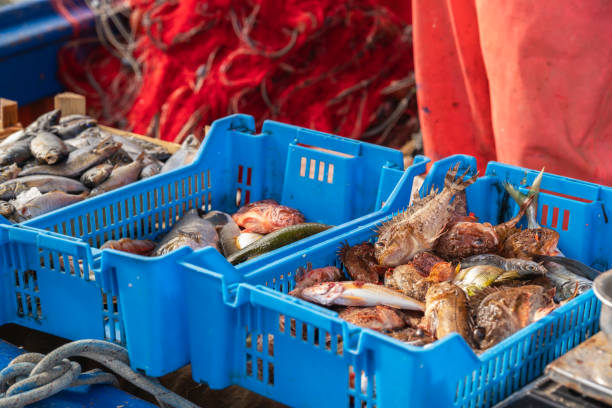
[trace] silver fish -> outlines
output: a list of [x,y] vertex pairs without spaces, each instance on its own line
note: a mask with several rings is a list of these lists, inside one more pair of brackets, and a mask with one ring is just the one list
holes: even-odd
[[0,166],[4,166],[12,164],[19,164],[24,162],[33,156],[32,155],[30,149],[30,143],[35,136],[28,136],[0,150]]
[[77,180],[65,177],[45,175],[33,175],[12,179],[0,184],[0,200],[11,200],[21,193],[35,187],[42,193],[50,192],[57,190],[69,193],[76,193],[87,192],[88,190],[84,185]]
[[40,131],[48,131],[51,127],[59,124],[61,113],[60,109],[55,109],[40,116],[33,122],[25,128],[26,133],[34,133]]
[[75,203],[81,201],[86,198],[88,194],[87,192],[77,195],[68,194],[62,191],[52,191],[54,192],[49,192],[33,199],[24,204],[18,211],[19,215],[27,219],[30,219],[38,216]]
[[89,169],[81,176],[80,180],[86,187],[93,188],[99,185],[107,179],[110,175],[112,171],[114,166],[108,163],[103,163]]
[[21,176],[37,174],[45,174],[68,177],[78,177],[88,169],[104,161],[118,150],[122,146],[111,139],[113,138],[107,138],[95,146],[90,146],[76,150],[70,153],[66,161],[53,166],[45,165],[36,166],[25,170],[21,172]]
[[103,136],[99,128],[95,127],[86,130],[82,132],[77,137],[70,139],[64,141],[66,145],[74,147],[76,149],[80,149],[85,147],[99,144],[103,140]]
[[17,165],[18,164],[13,163],[13,164],[3,167],[0,168],[0,183],[4,183],[5,182],[13,179],[16,178],[21,170]]
[[51,165],[58,163],[68,155],[68,149],[61,139],[55,135],[49,132],[41,131],[34,137],[30,143],[30,151],[39,162]]
[[131,163],[113,169],[108,179],[93,189],[90,194],[92,197],[127,185],[137,180],[143,166],[143,153],[137,159]]
[[163,166],[163,162],[157,159],[153,156],[149,154],[146,154],[143,161],[144,166],[140,174],[140,179],[148,178],[156,175],[160,173]]
[[334,305],[355,306],[373,306],[382,305],[400,309],[424,311],[425,308],[423,302],[413,299],[393,290],[380,285],[350,281],[344,281],[342,282],[328,282],[322,283],[303,289],[301,295],[303,299],[326,306]]
[[179,150],[174,153],[166,162],[162,168],[161,173],[164,173],[189,164],[193,161],[198,151],[200,145],[200,141],[193,135],[189,135],[182,144]]
[[170,157],[170,153],[163,146],[137,138],[131,138],[112,133],[111,135],[114,140],[122,144],[123,148],[130,157],[134,160],[143,152],[145,152],[152,157],[158,160],[162,161],[166,160]]
[[552,281],[556,289],[555,296],[559,298],[561,301],[569,298],[575,294],[581,294],[592,288],[593,281],[573,273],[567,268],[562,265],[555,262],[548,261],[543,263],[548,271],[547,277]]
[[517,203],[520,207],[528,199],[533,196],[535,196],[531,204],[526,210],[526,214],[528,221],[528,228],[532,229],[541,227],[537,221],[537,198],[544,172],[544,167],[534,180],[527,194],[523,194],[518,190],[514,188],[511,184],[504,182],[504,187],[509,194]]
[[59,123],[61,125],[66,125],[85,120],[92,120],[94,119],[86,115],[76,114],[72,114],[70,115],[64,116],[60,118]]
[[97,121],[91,118],[79,120],[78,121],[70,122],[64,125],[59,125],[53,126],[48,130],[53,133],[62,139],[69,139],[73,138],[77,136],[82,132],[97,125]]
[[571,272],[577,275],[593,280],[599,276],[602,272],[595,269],[586,265],[581,262],[574,259],[569,258],[562,256],[554,256],[538,255],[534,257],[537,261],[552,262],[556,263],[564,267]]
[[505,271],[516,271],[521,276],[543,275],[547,273],[547,269],[539,263],[523,259],[515,258],[505,258],[495,254],[483,254],[479,255],[475,255],[464,259],[461,263],[461,268],[464,269],[479,265],[492,265],[501,268]]
[[24,132],[26,131],[22,129],[20,130],[15,132],[10,135],[1,141],[0,142],[0,150],[1,150],[27,137],[31,137],[33,135],[29,133]]
[[183,216],[164,237],[159,243],[153,252],[151,256],[160,256],[184,246],[188,246],[195,250],[201,248],[208,246],[212,246],[219,250],[219,239],[215,227],[210,221],[202,219],[199,215],[197,209],[192,209],[183,215]]
[[0,201],[0,215],[1,215],[8,218],[9,217],[15,212],[15,207],[10,203],[6,201]]

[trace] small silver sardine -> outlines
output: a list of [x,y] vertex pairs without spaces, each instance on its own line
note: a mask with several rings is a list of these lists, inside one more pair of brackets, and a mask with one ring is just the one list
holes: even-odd
[[543,275],[547,273],[546,268],[537,262],[516,258],[505,258],[495,254],[482,254],[480,255],[475,255],[464,259],[461,263],[461,268],[464,269],[479,265],[491,265],[501,268],[505,271],[516,271],[520,276]]
[[303,299],[326,306],[334,305],[355,306],[373,306],[382,305],[400,309],[424,311],[425,307],[424,303],[406,296],[396,291],[380,285],[350,281],[344,281],[342,282],[327,282],[318,284],[304,289],[301,293]]
[[30,143],[30,149],[32,154],[39,162],[51,165],[55,164],[67,157],[68,153],[67,147],[61,139],[55,135],[49,132],[41,131],[34,137]]
[[544,265],[548,271],[547,277],[551,280],[555,287],[555,295],[561,301],[565,300],[571,297],[575,294],[581,294],[592,288],[592,281],[584,277],[575,274],[562,265],[554,262],[546,261]]

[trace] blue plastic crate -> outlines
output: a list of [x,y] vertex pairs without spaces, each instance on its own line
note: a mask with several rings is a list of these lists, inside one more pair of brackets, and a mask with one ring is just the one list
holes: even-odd
[[[90,338],[111,340],[127,346],[133,367],[156,377],[189,363],[183,276],[176,268],[177,261],[192,252],[190,248],[183,248],[161,257],[151,258],[114,251],[97,249],[104,241],[125,237],[152,239],[168,231],[183,213],[193,207],[232,212],[247,202],[270,198],[301,210],[309,221],[333,224],[337,227],[261,256],[256,261],[270,262],[340,234],[394,210],[388,197],[409,194],[413,177],[424,171],[428,160],[422,157],[404,173],[402,155],[399,151],[270,121],[266,122],[260,134],[256,134],[252,116],[235,115],[214,122],[194,162],[189,166],[139,182],[31,220],[22,226],[0,226],[0,303],[0,324],[12,322],[70,339]],[[238,276],[255,268],[255,259],[231,268]]]
[[[187,304],[193,378],[216,389],[236,384],[291,406],[308,407],[393,407],[397,406],[464,407],[491,406],[541,374],[546,364],[598,331],[599,303],[591,290],[480,355],[476,355],[457,333],[424,348],[410,346],[371,330],[359,328],[340,319],[335,312],[286,295],[294,286],[294,277],[301,268],[333,265],[342,268],[336,253],[344,241],[351,245],[375,240],[374,228],[382,219],[238,277],[212,249],[202,249],[180,263],[186,272]],[[538,203],[540,211],[545,207],[550,215],[541,222],[561,234],[560,248],[568,255],[600,269],[612,266],[611,228],[612,189],[545,173]],[[468,210],[484,221],[498,223],[511,217],[518,209],[503,205],[505,193],[500,180],[522,185],[524,193],[538,172],[491,162],[484,176],[467,189]],[[421,190],[426,192],[432,184],[440,186],[447,170],[459,160],[463,168],[476,166],[475,160],[467,156],[452,156],[434,164]],[[353,387],[350,382],[351,373],[356,373]],[[553,213],[564,214],[552,221]]]

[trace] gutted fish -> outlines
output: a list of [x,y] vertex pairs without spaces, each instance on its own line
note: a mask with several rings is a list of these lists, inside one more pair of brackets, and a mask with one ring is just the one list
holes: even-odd
[[467,171],[456,180],[458,165],[447,173],[445,180],[445,188],[438,194],[433,192],[424,198],[417,201],[404,212],[397,215],[380,227],[378,232],[379,238],[375,246],[378,263],[387,266],[396,266],[407,263],[418,253],[432,249],[437,240],[444,232],[447,225],[452,218],[455,212],[454,206],[450,203],[453,196],[462,191],[476,180],[476,175],[466,180]]
[[253,232],[262,234],[266,234],[289,226],[299,224],[304,222],[304,217],[299,211],[279,204],[274,200],[269,199],[250,203],[240,208],[233,216],[234,221],[241,227],[244,228],[244,232]]
[[400,309],[417,310],[424,311],[424,303],[406,296],[396,291],[380,285],[366,283],[347,281],[343,282],[330,282],[322,283],[306,288],[302,292],[302,298],[315,303],[328,306],[333,305],[356,306],[375,306],[382,305]]

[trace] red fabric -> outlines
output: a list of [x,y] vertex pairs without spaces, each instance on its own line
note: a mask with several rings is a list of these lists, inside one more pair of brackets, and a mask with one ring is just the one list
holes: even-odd
[[62,57],[61,74],[70,87],[85,90],[90,105],[100,109],[103,117],[112,122],[126,116],[133,132],[148,134],[157,120],[160,138],[179,142],[190,132],[198,129],[218,118],[236,112],[252,114],[259,123],[268,118],[359,139],[367,128],[381,120],[377,113],[387,97],[380,92],[393,81],[409,77],[413,69],[411,40],[407,30],[410,18],[410,3],[400,0],[360,0],[341,2],[333,0],[209,0],[188,0],[159,2],[150,0],[131,0],[132,11],[131,24],[137,35],[134,55],[143,67],[141,87],[130,89],[134,84],[140,85],[135,75],[106,51],[98,50],[83,61],[78,48],[68,49]]
[[554,3],[525,0],[413,0],[413,17],[416,80],[420,119],[424,140],[425,153],[435,159],[456,153],[475,154],[483,168],[486,161],[495,159],[507,163],[538,169],[544,166],[550,172],[608,185],[612,184],[612,35],[612,2],[604,0],[568,0]]

